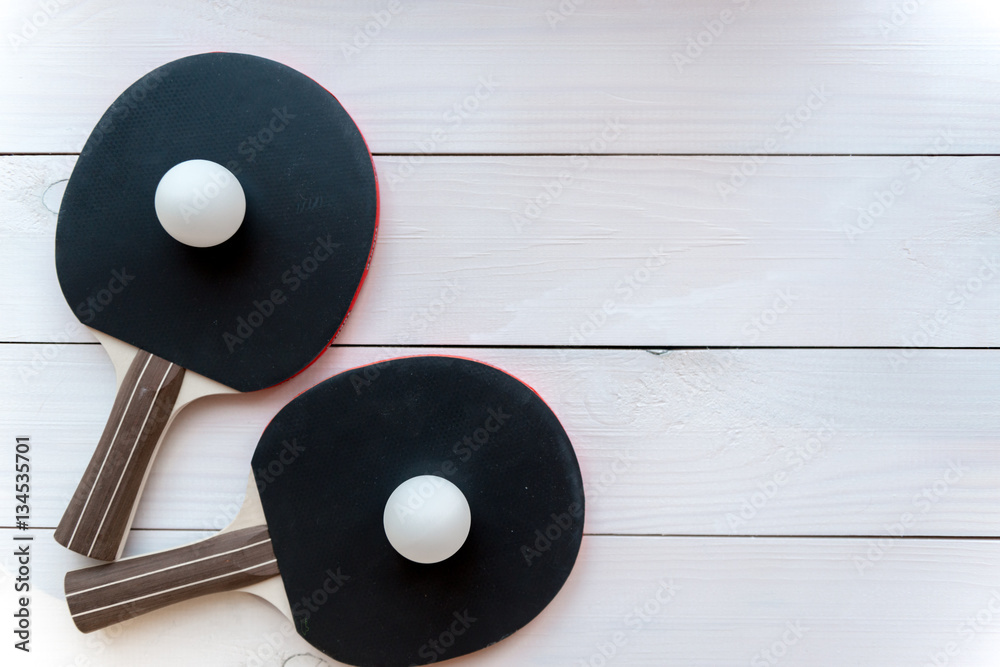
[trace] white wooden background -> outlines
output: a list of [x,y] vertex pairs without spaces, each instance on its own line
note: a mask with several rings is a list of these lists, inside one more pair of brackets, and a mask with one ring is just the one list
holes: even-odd
[[[358,122],[375,155],[383,195],[379,242],[366,286],[334,350],[293,382],[256,394],[205,399],[178,418],[150,479],[128,546],[130,555],[180,544],[226,525],[241,501],[249,456],[264,423],[292,396],[340,369],[399,354],[454,352],[498,365],[536,387],[562,419],[576,447],[588,487],[587,534],[575,573],[549,609],[516,636],[454,665],[996,665],[1000,657],[1000,359],[1000,231],[1000,12],[995,0],[737,0],[360,3],[159,0],[128,4],[102,0],[5,0],[0,11],[0,485],[0,654],[4,665],[318,665],[324,660],[263,602],[242,594],[219,594],[86,636],[74,630],[63,602],[62,575],[88,562],[57,545],[50,536],[98,436],[114,394],[112,366],[65,305],[54,277],[53,234],[61,191],[89,131],[112,100],[141,74],[174,58],[211,50],[245,51],[293,65],[333,91]],[[33,652],[13,651],[13,441],[26,433],[33,442]]]

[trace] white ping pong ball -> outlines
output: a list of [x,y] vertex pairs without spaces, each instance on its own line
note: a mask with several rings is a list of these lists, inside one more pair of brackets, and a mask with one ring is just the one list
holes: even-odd
[[165,173],[160,180],[155,193],[154,202],[157,217],[166,232],[178,241],[192,247],[211,247],[222,243],[232,237],[242,224],[246,210],[246,198],[242,187],[234,174],[224,167],[212,161],[196,159],[179,163]]
[[383,518],[384,529],[389,542],[400,555],[414,562],[426,564],[441,562],[455,554],[466,541],[471,525],[471,513],[469,505],[462,491],[450,481],[434,475],[421,475],[403,482],[390,495],[385,507]]

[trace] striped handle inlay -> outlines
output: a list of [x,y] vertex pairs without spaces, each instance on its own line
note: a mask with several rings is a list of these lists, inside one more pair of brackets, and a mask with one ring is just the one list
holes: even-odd
[[82,632],[91,632],[160,608],[185,600],[212,593],[238,589],[277,575],[278,569],[266,526],[255,526],[220,534],[190,545],[167,551],[131,558],[86,569],[68,572],[65,579],[66,598],[73,621]]
[[121,553],[145,477],[172,411],[184,377],[185,369],[147,352],[139,351],[132,362],[116,396],[112,411],[96,450],[80,483],[55,532],[55,540],[75,552],[100,560],[116,560]]

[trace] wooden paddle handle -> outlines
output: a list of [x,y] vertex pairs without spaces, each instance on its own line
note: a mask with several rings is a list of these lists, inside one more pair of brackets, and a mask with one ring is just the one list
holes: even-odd
[[73,621],[82,632],[91,632],[172,604],[211,593],[235,590],[277,575],[278,571],[267,528],[262,525],[217,534],[197,543],[170,550],[127,559],[90,568],[68,572],[65,578],[66,599]]
[[95,452],[54,534],[56,541],[73,551],[96,559],[112,561],[119,557],[132,520],[139,495],[159,442],[172,413],[185,373],[184,369],[147,352],[138,351],[119,387],[109,418]]

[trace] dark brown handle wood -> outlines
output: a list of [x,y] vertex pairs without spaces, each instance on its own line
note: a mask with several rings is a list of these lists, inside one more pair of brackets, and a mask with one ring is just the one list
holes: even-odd
[[121,553],[145,477],[172,411],[186,371],[177,365],[146,352],[138,351],[119,388],[111,413],[95,452],[54,534],[56,541],[75,552],[101,560],[116,560]]
[[278,569],[266,526],[255,526],[218,534],[205,540],[172,550],[136,557],[81,570],[68,572],[65,578],[66,598],[73,621],[82,632],[91,632],[172,604],[211,593],[235,590],[277,575]]

